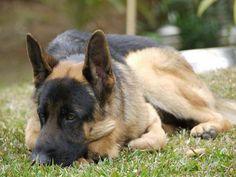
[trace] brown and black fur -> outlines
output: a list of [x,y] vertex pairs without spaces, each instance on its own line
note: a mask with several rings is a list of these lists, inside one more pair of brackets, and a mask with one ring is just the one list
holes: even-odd
[[92,34],[75,31],[68,31],[60,35],[50,43],[46,53],[31,35],[27,35],[27,43],[28,55],[32,64],[34,74],[36,114],[28,120],[26,131],[26,144],[32,151],[32,159],[43,164],[55,163],[65,166],[69,165],[80,158],[94,158],[101,156],[117,157],[121,148],[127,144],[130,148],[147,149],[161,149],[166,143],[166,132],[171,131],[175,127],[191,128],[191,135],[208,139],[214,138],[216,133],[231,129],[231,124],[216,109],[216,103],[215,99],[204,83],[196,76],[191,67],[179,53],[172,49],[160,46],[153,42],[141,37],[113,35],[105,36],[103,32],[98,30]]

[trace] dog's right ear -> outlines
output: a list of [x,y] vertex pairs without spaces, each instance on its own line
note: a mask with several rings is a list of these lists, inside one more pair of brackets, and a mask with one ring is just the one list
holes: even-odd
[[108,99],[112,92],[115,82],[115,77],[112,70],[112,61],[108,43],[105,35],[103,31],[99,30],[96,30],[92,35],[88,43],[85,60],[83,68],[83,74],[92,87],[94,91],[96,97],[99,101],[101,105],[105,105],[104,104]]
[[58,63],[58,61],[48,54],[41,48],[39,43],[35,40],[31,34],[27,34],[26,38],[27,46],[27,50],[28,56],[30,60],[33,69],[34,79],[34,83],[36,88],[38,88],[44,81],[47,77],[52,71],[53,67],[57,65]]

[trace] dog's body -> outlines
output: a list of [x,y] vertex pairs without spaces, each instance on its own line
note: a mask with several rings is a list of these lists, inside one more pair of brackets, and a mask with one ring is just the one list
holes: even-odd
[[166,144],[166,133],[177,127],[190,128],[193,136],[205,138],[214,138],[218,132],[226,131],[231,128],[231,124],[216,109],[217,104],[214,97],[205,84],[196,76],[191,67],[179,53],[172,49],[165,47],[161,47],[155,43],[144,38],[127,36],[107,35],[107,41],[102,31],[96,31],[92,36],[88,33],[82,33],[75,31],[68,31],[58,36],[49,46],[47,53],[42,50],[37,42],[28,34],[27,39],[28,53],[33,67],[36,91],[35,97],[38,113],[35,117],[29,119],[26,130],[26,144],[33,152],[32,158],[42,163],[50,163],[53,159],[56,164],[68,165],[81,157],[89,157],[102,156],[117,157],[120,149],[127,143],[130,148],[147,149],[160,149]]

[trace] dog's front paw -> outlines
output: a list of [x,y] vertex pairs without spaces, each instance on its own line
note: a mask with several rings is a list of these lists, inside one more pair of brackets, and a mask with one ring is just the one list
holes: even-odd
[[88,145],[88,157],[94,160],[106,158],[114,158],[118,157],[120,151],[120,147],[119,144],[116,143],[108,140],[111,140],[108,138],[103,138],[103,139],[93,142]]
[[217,131],[215,127],[210,123],[201,123],[197,125],[198,126],[193,127],[190,134],[194,137],[199,137],[203,139],[215,139],[217,135]]
[[95,162],[91,159],[79,158],[79,159],[75,161],[75,164],[79,166],[87,165]]
[[150,133],[146,133],[148,134],[145,134],[141,137],[133,140],[128,143],[128,147],[132,149],[150,150],[158,150],[162,148],[166,145],[167,142],[166,135],[164,134],[160,136],[158,135],[151,135]]

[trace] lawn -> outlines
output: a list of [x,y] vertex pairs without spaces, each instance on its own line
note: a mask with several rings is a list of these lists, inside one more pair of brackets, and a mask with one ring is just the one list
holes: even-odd
[[[195,139],[189,136],[189,132],[184,130],[174,135],[169,137],[169,143],[161,152],[155,151],[151,152],[141,151],[135,151],[123,150],[119,158],[112,160],[106,159],[96,164],[81,166],[74,165],[66,168],[62,168],[56,165],[48,166],[31,165],[29,158],[29,153],[24,144],[24,130],[26,118],[30,116],[32,105],[30,101],[30,96],[34,87],[29,83],[22,83],[13,85],[8,87],[0,88],[0,176],[43,176],[94,176],[154,176],[236,176],[236,127],[227,133],[221,134],[214,140],[210,141]],[[236,99],[236,68],[209,73],[201,76],[215,92],[224,97],[229,98]],[[186,149],[205,148],[205,153],[190,157],[186,155]]]

